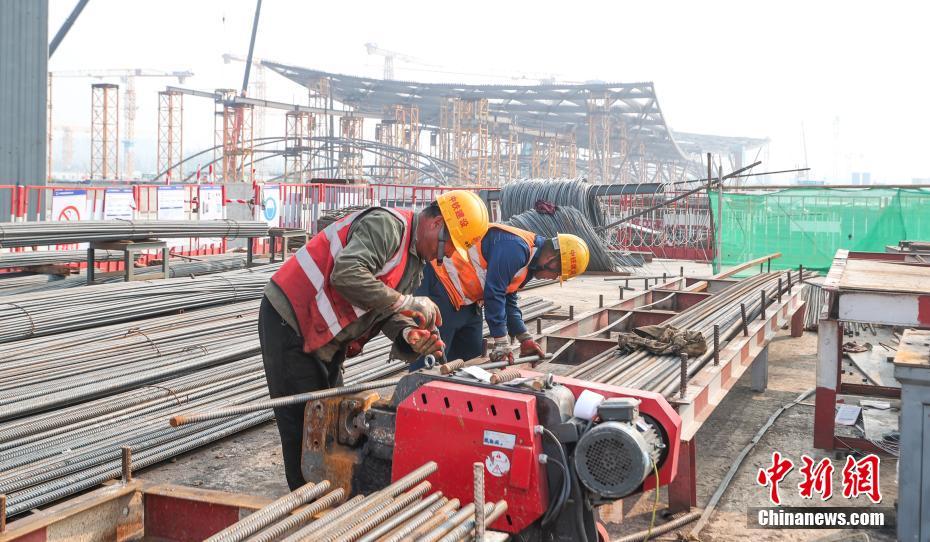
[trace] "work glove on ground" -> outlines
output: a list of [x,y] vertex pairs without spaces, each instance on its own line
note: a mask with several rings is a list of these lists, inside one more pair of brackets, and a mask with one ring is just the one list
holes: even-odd
[[538,343],[536,342],[528,332],[520,333],[516,338],[520,343],[520,357],[537,356],[541,358],[545,356],[545,353]]
[[509,342],[508,337],[504,336],[505,337],[494,337],[489,354],[489,361],[494,362],[506,361],[509,363],[513,363],[513,354]]
[[444,345],[440,338],[439,334],[435,331],[413,327],[407,327],[402,332],[404,340],[408,343],[413,351],[422,356],[431,355],[441,357]]
[[436,304],[428,297],[422,296],[402,295],[390,308],[398,313],[413,318],[418,327],[425,329],[431,330],[436,327],[442,325],[442,320],[440,310]]

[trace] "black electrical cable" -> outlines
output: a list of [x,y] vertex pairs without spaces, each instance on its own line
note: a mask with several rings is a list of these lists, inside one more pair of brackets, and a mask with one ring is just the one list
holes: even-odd
[[579,542],[587,542],[587,534],[585,530],[583,512],[582,506],[585,506],[583,495],[577,478],[572,480],[572,491],[575,502],[575,524]]
[[556,464],[561,468],[563,477],[559,493],[554,504],[552,502],[542,519],[541,524],[545,526],[555,519],[559,517],[570,495],[571,487],[571,477],[568,465],[567,455],[563,446],[556,436],[549,429],[542,427],[543,434],[551,439],[558,450],[562,461],[550,458],[547,460]]

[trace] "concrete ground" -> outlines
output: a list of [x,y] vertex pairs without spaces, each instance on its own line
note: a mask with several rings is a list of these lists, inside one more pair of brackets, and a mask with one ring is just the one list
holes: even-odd
[[[815,386],[816,334],[812,332],[794,340],[783,331],[770,345],[769,388],[759,393],[749,390],[748,373],[739,381],[697,434],[698,506],[704,506],[730,467],[734,458],[775,411]],[[755,541],[844,540],[894,540],[894,531],[768,530],[747,527],[747,507],[768,505],[768,491],[755,482],[757,471],[771,465],[771,453],[776,450],[798,463],[802,453],[814,458],[833,457],[812,447],[813,423],[813,397],[783,413],[756,446],[732,481],[710,520],[697,539],[709,541],[741,541],[750,537]],[[139,477],[155,481],[273,497],[277,497],[287,492],[275,425],[271,422],[142,472]],[[563,306],[574,305],[577,314],[597,307],[599,295],[605,295],[605,305],[618,298],[617,283],[598,276],[585,276],[562,285],[555,284],[532,290],[525,295],[553,298]],[[614,538],[648,528],[652,516],[653,492],[625,501],[626,516],[623,523],[608,526]],[[896,461],[883,458],[881,468],[882,506],[893,506],[897,496]],[[780,485],[783,501],[790,506],[817,506],[821,501],[808,501],[799,497],[797,490],[799,475],[797,466]],[[849,501],[842,497],[842,460],[834,460],[834,497],[826,504],[832,506],[867,506],[865,497]],[[680,263],[676,261],[654,261],[641,270],[642,275],[678,274]],[[709,275],[709,266],[702,264],[686,264],[685,273],[697,276]],[[679,532],[652,538],[658,540],[675,540],[691,532],[692,523]],[[655,525],[665,522],[660,512],[666,500],[663,490]]]

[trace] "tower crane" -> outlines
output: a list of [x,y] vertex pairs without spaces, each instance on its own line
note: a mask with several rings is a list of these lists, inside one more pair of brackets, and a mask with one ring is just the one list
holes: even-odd
[[86,78],[95,79],[118,78],[124,85],[123,114],[124,122],[123,131],[124,137],[122,141],[125,172],[130,176],[134,170],[134,125],[137,111],[135,87],[135,78],[139,77],[158,78],[176,78],[181,85],[190,77],[194,75],[191,71],[162,71],[136,68],[132,69],[71,70],[50,72],[50,78],[55,77]]
[[376,43],[370,42],[364,44],[368,55],[381,56],[384,60],[383,80],[394,80],[394,60],[396,59],[403,62],[423,65],[426,66],[438,67],[411,56],[397,52],[381,48]]

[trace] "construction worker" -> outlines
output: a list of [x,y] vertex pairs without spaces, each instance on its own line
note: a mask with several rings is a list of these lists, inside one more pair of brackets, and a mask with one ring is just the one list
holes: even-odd
[[[468,251],[467,258],[458,254],[425,267],[423,281],[416,294],[431,298],[440,309],[442,322],[439,328],[441,338],[446,347],[445,360],[470,359],[480,356],[483,350],[482,309],[493,341],[489,356],[492,361],[513,360],[509,337],[515,337],[520,343],[520,356],[544,355],[543,351],[528,332],[518,305],[516,292],[532,278],[566,280],[585,272],[590,256],[586,243],[576,235],[562,234],[550,240],[531,232],[500,224],[492,224],[481,242]],[[423,363],[421,358],[410,370],[418,369]]]
[[[445,193],[420,213],[377,206],[343,217],[316,235],[275,273],[266,287],[259,311],[259,335],[268,387],[272,398],[341,386],[343,360],[358,355],[367,341],[382,331],[393,342],[392,357],[413,362],[417,357],[441,352],[442,345],[435,327],[442,324],[440,310],[428,297],[414,296],[425,262],[458,253],[466,254],[479,241],[488,228],[488,211],[479,197],[469,191],[455,190]],[[301,469],[301,447],[305,404],[274,408],[288,485],[293,490],[305,484]]]

